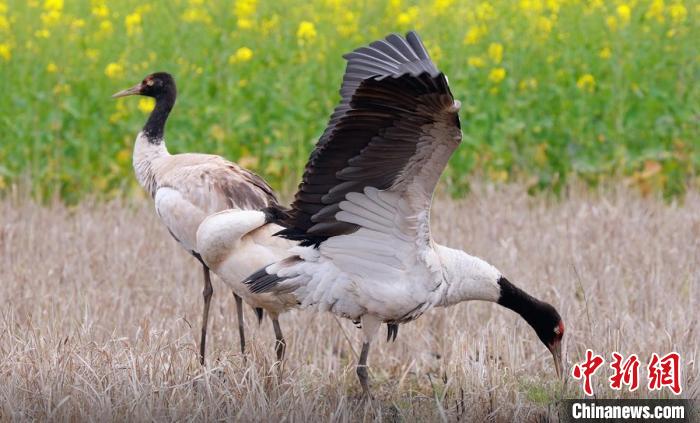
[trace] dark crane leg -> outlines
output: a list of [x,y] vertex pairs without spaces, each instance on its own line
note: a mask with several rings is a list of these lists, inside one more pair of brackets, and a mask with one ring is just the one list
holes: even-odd
[[242,298],[235,293],[233,293],[236,303],[237,314],[239,333],[241,353],[244,355],[245,353],[245,333],[244,326],[243,309]]
[[276,339],[276,348],[277,360],[281,362],[284,358],[286,349],[286,342],[283,336],[277,317],[275,315],[272,319],[272,321]]
[[206,339],[210,304],[213,291],[211,283],[209,268],[205,265],[203,265],[204,286],[203,293],[204,305],[202,322],[200,346],[200,364],[204,366],[206,343]]
[[363,390],[363,397],[366,399],[371,399],[368,376],[367,362],[370,344],[368,341],[363,344],[359,360],[356,369],[356,371],[358,378]]

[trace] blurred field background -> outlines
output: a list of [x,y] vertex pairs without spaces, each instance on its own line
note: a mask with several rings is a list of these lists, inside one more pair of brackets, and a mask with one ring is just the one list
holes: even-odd
[[[274,364],[274,336],[268,318],[258,328],[252,311],[246,307],[249,352],[247,364],[239,354],[234,302],[223,282],[214,282],[206,368],[199,365],[197,344],[201,311],[201,276],[195,260],[180,249],[154,215],[150,200],[85,201],[73,208],[56,202],[44,207],[27,200],[27,195],[13,195],[0,202],[0,334],[0,421],[21,420],[86,421],[213,421],[239,419],[243,421],[557,421],[560,397],[581,398],[582,384],[571,379],[564,385],[557,381],[550,355],[527,324],[513,312],[493,304],[471,302],[447,309],[434,309],[417,321],[402,326],[396,343],[386,343],[379,337],[368,359],[376,402],[366,408],[358,401],[360,390],[354,367],[361,334],[348,320],[339,325],[330,315],[295,311],[279,318],[288,342],[287,359],[280,373]],[[640,388],[633,393],[608,389],[609,368],[601,369],[593,379],[597,398],[669,396],[669,390],[650,392],[646,389],[646,363],[651,353],[678,352],[682,358],[682,398],[699,398],[700,384],[698,315],[700,284],[700,194],[690,191],[682,207],[642,198],[634,189],[595,192],[573,189],[567,201],[552,203],[543,196],[529,197],[523,185],[493,188],[477,185],[467,200],[438,199],[433,215],[435,239],[448,245],[463,248],[496,264],[512,281],[557,306],[567,326],[564,348],[569,364],[582,360],[587,347],[610,358],[611,351],[640,355]]]
[[468,191],[470,174],[492,181],[521,181],[529,191],[560,191],[572,177],[592,185],[619,179],[645,193],[662,193],[668,198],[682,195],[690,184],[696,183],[700,161],[700,3],[689,0],[471,0],[391,1],[289,0],[278,1],[128,0],[122,1],[0,0],[0,185],[0,189],[26,177],[36,197],[45,199],[55,195],[74,203],[87,193],[100,193],[108,197],[143,193],[133,178],[130,161],[133,140],[152,104],[145,99],[109,99],[111,93],[136,83],[153,70],[166,70],[176,75],[180,96],[166,134],[172,152],[197,151],[221,154],[262,174],[276,189],[291,190],[335,103],[344,65],[341,54],[393,31],[419,30],[436,62],[449,77],[456,98],[462,100],[464,144],[453,157],[444,181],[454,196]]

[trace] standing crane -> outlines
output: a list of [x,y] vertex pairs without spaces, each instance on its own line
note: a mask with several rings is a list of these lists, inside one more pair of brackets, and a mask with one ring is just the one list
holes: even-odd
[[346,54],[347,66],[340,91],[341,100],[310,157],[290,211],[279,215],[274,222],[286,228],[278,234],[299,244],[290,250],[291,256],[267,266],[247,278],[246,282],[254,293],[268,292],[294,295],[303,307],[332,313],[361,323],[363,343],[356,372],[364,393],[369,396],[367,362],[370,345],[382,323],[387,323],[390,337],[395,338],[400,324],[416,319],[432,307],[445,307],[471,300],[491,301],[515,311],[533,328],[541,341],[552,354],[557,372],[561,374],[561,343],[565,325],[553,306],[535,298],[513,284],[494,266],[465,252],[437,244],[430,232],[430,210],[435,187],[449,159],[461,141],[459,102],[454,100],[446,76],[436,68],[417,34],[411,31],[404,37],[392,35]]
[[[141,82],[130,88],[114,94],[114,98],[135,95],[155,98],[155,106],[142,129],[137,135],[133,153],[133,165],[137,180],[154,200],[157,214],[175,240],[201,263],[204,283],[203,296],[204,301],[200,343],[200,364],[204,364],[209,311],[213,291],[209,267],[203,259],[197,247],[196,233],[200,225],[208,215],[229,209],[258,210],[277,205],[275,194],[268,184],[257,175],[217,155],[192,153],[170,154],[166,146],[164,136],[165,124],[176,100],[177,92],[174,78],[167,72],[159,72],[146,76]],[[245,344],[242,316],[242,298],[234,291],[238,316],[242,350]],[[256,310],[260,319],[262,310]]]

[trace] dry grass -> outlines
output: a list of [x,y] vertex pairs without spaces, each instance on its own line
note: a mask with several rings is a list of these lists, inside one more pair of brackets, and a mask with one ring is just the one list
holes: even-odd
[[[200,268],[181,250],[157,221],[149,202],[94,204],[87,202],[73,209],[58,205],[43,208],[26,200],[8,198],[0,202],[0,333],[0,420],[217,420],[234,417],[247,420],[262,416],[265,421],[355,420],[474,420],[486,416],[498,421],[557,419],[556,400],[580,395],[580,383],[556,383],[549,355],[526,324],[513,313],[494,305],[474,302],[445,310],[434,310],[416,322],[402,326],[396,344],[377,343],[369,355],[376,402],[367,407],[360,405],[353,364],[359,333],[349,322],[337,323],[331,316],[297,312],[281,317],[288,340],[288,359],[281,370],[273,363],[273,333],[268,319],[258,329],[251,311],[247,311],[250,352],[246,363],[239,353],[233,300],[223,285],[216,281],[207,368],[197,365],[197,343],[201,304]],[[655,200],[645,200],[621,189],[594,194],[581,192],[562,202],[528,198],[519,186],[484,190],[461,202],[439,201],[434,211],[434,236],[443,244],[461,247],[496,264],[514,282],[559,307],[567,325],[566,350],[570,360],[580,360],[586,347],[599,352],[638,353],[644,362],[651,352],[679,351],[683,358],[683,396],[697,398],[700,391],[698,313],[700,306],[700,194],[691,192],[682,206],[667,206]],[[596,388],[601,398],[613,396],[600,376]],[[649,395],[644,386],[633,395]]]

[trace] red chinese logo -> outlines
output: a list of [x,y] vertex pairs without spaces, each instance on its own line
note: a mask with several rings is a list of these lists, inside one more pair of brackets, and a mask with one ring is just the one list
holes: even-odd
[[681,393],[680,378],[680,357],[678,353],[672,352],[660,358],[657,353],[653,353],[647,368],[649,382],[648,386],[649,390],[660,390],[665,386],[669,387],[673,393],[677,395]]
[[612,352],[613,361],[610,365],[614,372],[614,374],[609,379],[611,389],[620,390],[623,384],[627,385],[629,387],[629,391],[633,391],[637,389],[639,385],[639,360],[636,354],[632,354],[623,362],[623,356],[616,352]]
[[[647,366],[648,388],[651,391],[668,387],[674,394],[679,395],[682,391],[680,384],[681,377],[680,364],[680,355],[674,351],[661,357],[656,353],[652,354]],[[640,362],[637,354],[632,354],[625,359],[620,353],[612,352],[612,361],[609,367],[613,370],[613,374],[608,378],[610,389],[621,390],[623,386],[627,386],[629,391],[635,391],[639,386],[639,374]],[[573,379],[583,380],[583,389],[585,394],[589,396],[593,395],[592,384],[593,376],[606,360],[588,348],[586,352],[586,357],[583,362],[575,364],[572,370]]]
[[575,379],[584,379],[584,390],[585,394],[590,396],[593,395],[591,380],[592,377],[599,368],[604,363],[604,359],[601,355],[594,354],[592,350],[588,349],[586,352],[586,359],[583,363],[574,365],[572,373]]

